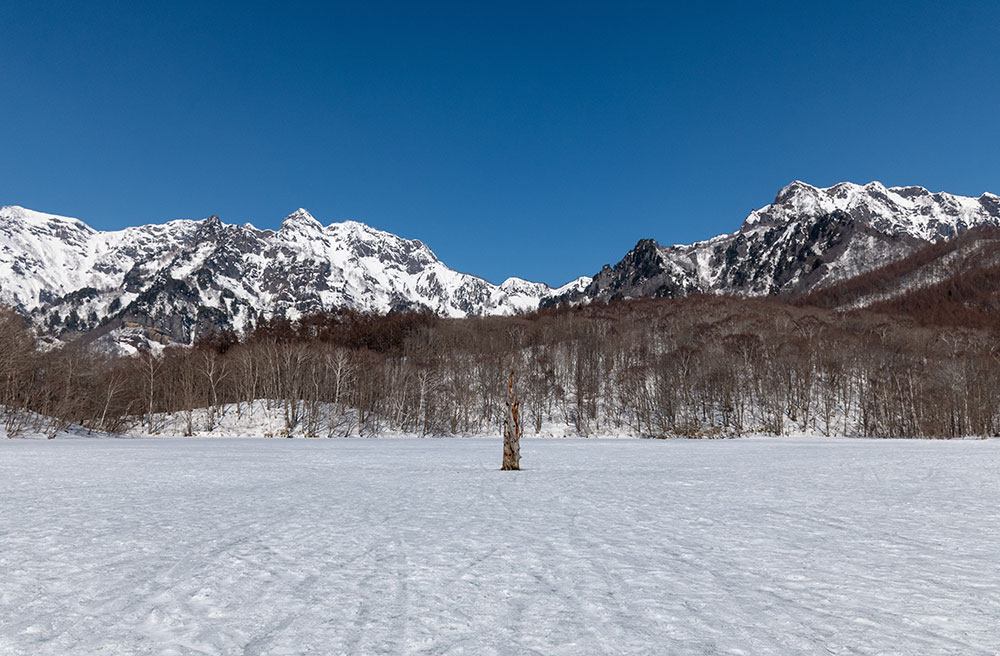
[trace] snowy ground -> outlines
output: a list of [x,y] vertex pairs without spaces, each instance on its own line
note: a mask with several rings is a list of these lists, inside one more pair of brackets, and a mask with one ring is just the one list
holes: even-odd
[[[140,417],[136,417],[126,432],[139,436],[172,437],[190,436],[207,437],[422,437],[419,433],[395,429],[385,417],[362,430],[358,425],[358,415],[355,409],[327,403],[319,404],[318,421],[311,424],[305,419],[306,411],[301,412],[302,417],[291,431],[287,430],[284,405],[278,401],[255,400],[252,404],[243,403],[222,405],[217,412],[211,413],[205,408],[154,415],[152,427]],[[586,435],[580,435],[568,421],[549,420],[543,423],[540,430],[536,431],[534,426],[525,426],[525,435],[532,437],[542,437],[639,438],[638,434],[629,434],[626,426],[605,426],[593,429]],[[461,437],[498,437],[502,428],[498,425],[484,425],[476,430]],[[377,435],[371,435],[372,427],[378,426]]]
[[637,441],[529,440],[523,445],[525,472],[497,472],[501,446],[492,440],[188,440],[1,441],[0,453],[0,654],[793,654],[994,654],[1000,652],[1000,441],[956,442],[839,440]]

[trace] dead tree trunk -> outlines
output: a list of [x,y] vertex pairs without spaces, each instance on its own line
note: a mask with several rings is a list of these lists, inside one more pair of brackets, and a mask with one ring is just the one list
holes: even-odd
[[505,414],[503,426],[503,457],[502,470],[519,470],[519,440],[521,433],[519,418],[519,405],[517,397],[514,391],[514,375],[511,371],[509,382],[507,398],[505,404]]

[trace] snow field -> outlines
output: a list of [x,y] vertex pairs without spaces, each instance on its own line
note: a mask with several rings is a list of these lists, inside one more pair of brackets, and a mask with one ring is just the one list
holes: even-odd
[[0,654],[952,654],[996,654],[1000,648],[1000,529],[1000,440],[965,442],[759,439],[727,441],[630,441],[524,440],[522,472],[499,472],[500,440],[69,440],[0,442]]

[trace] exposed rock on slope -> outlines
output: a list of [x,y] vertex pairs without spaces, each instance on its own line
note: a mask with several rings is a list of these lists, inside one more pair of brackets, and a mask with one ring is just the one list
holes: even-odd
[[543,299],[543,303],[572,302],[646,296],[675,297],[697,292],[754,295],[802,292],[826,286],[863,273],[903,257],[933,241],[949,238],[975,226],[1000,226],[1000,198],[989,193],[973,198],[931,192],[921,187],[885,187],[876,181],[865,185],[842,183],[823,189],[795,181],[779,191],[773,203],[751,213],[737,232],[689,245],[661,246],[649,239],[641,240],[616,266],[605,266],[582,292]]

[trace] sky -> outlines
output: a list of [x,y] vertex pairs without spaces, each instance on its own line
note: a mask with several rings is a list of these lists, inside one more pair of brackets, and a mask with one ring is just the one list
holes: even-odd
[[216,214],[225,221],[272,228],[301,206],[324,223],[350,219],[427,243],[448,266],[498,282],[513,275],[557,285],[615,263],[641,238],[681,244],[736,230],[749,211],[770,203],[779,189],[796,178],[821,187],[844,181],[913,185],[965,195],[1000,192],[1000,2],[677,3],[411,2],[28,2],[0,0],[0,203],[78,217],[100,230]]

